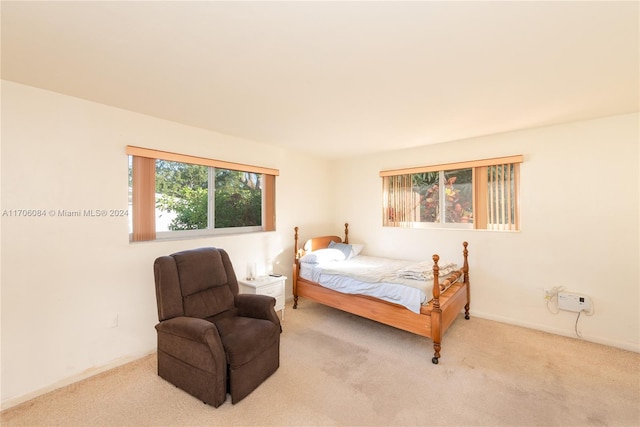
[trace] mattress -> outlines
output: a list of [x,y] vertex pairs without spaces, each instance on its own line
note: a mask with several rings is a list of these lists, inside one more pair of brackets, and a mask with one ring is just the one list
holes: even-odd
[[[413,261],[391,259],[360,255],[343,261],[332,261],[317,263],[300,262],[300,277],[317,283],[327,288],[346,294],[357,294],[371,296],[389,302],[401,305],[416,313],[420,313],[420,305],[427,304],[432,298],[433,277],[422,280],[413,279],[399,276],[399,271],[414,271],[417,264]],[[458,268],[454,264],[446,263],[440,282],[446,279],[447,275]]]

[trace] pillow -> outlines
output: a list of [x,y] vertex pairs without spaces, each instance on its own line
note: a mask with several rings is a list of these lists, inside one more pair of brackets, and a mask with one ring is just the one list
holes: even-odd
[[313,251],[306,254],[300,258],[300,262],[308,263],[317,264],[330,261],[343,261],[347,258],[342,251],[337,249],[331,248],[326,248]]
[[352,251],[352,245],[347,244],[343,243],[337,243],[333,241],[331,241],[328,247],[331,248],[339,250],[344,253],[345,259],[349,259],[351,257]]
[[359,255],[362,251],[364,247],[364,245],[362,244],[351,244],[352,250],[352,252],[349,258],[352,258]]

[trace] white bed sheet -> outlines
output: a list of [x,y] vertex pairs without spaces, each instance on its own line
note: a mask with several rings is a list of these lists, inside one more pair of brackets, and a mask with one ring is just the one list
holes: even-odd
[[345,261],[334,261],[317,264],[300,263],[300,276],[341,293],[366,295],[404,306],[415,313],[419,313],[421,305],[428,303],[432,298],[432,292],[433,280],[416,280],[397,277],[396,271],[415,265],[415,261],[398,260],[360,255]]

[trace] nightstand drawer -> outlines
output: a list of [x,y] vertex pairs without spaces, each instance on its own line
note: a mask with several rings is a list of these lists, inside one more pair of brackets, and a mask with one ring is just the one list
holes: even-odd
[[282,296],[283,291],[283,287],[281,283],[277,283],[277,284],[261,287],[257,289],[257,293],[259,294],[271,296],[275,298]]

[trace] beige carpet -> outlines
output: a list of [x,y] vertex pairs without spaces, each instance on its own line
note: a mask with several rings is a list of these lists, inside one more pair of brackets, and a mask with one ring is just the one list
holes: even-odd
[[403,425],[438,426],[640,426],[640,354],[475,318],[467,321],[460,317],[444,336],[441,364],[432,365],[432,341],[304,300],[298,310],[287,309],[281,346],[281,368],[243,401],[233,406],[229,400],[217,409],[206,405],[159,378],[156,373],[155,354],[40,397],[2,412],[0,419],[2,426],[234,426],[268,425],[277,426],[399,426]]

